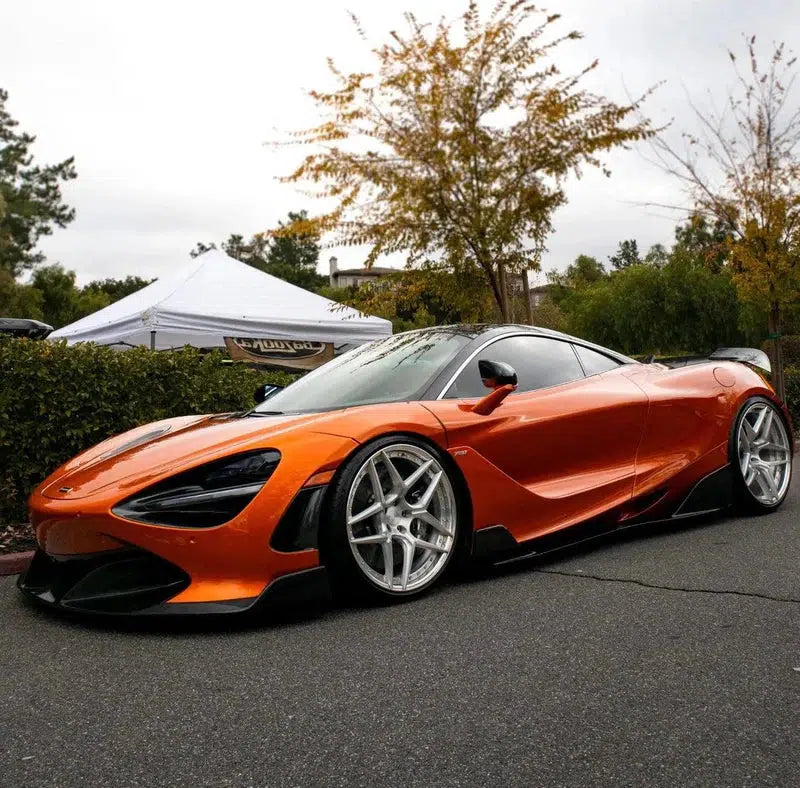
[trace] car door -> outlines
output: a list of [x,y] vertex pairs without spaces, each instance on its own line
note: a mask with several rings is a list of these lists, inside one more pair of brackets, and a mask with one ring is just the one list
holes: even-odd
[[[647,416],[648,400],[640,388],[620,373],[619,362],[583,346],[581,362],[572,343],[564,339],[522,334],[492,340],[470,359],[438,401],[424,403],[444,424],[451,453],[465,471],[493,475],[491,469],[476,470],[483,460],[500,473],[488,485],[495,504],[513,500],[513,512],[503,523],[519,541],[578,522],[626,502],[632,496],[637,450]],[[477,369],[479,359],[507,362],[518,372],[518,388],[493,413],[482,417],[465,407],[486,394]],[[476,529],[491,522],[480,523],[476,505]],[[493,519],[488,510],[484,518]]]

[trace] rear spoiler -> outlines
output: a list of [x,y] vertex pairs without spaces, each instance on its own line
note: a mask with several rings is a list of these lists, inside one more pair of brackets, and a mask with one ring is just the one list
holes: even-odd
[[691,356],[664,358],[658,358],[650,357],[645,363],[658,362],[670,367],[681,367],[711,361],[735,361],[754,366],[766,372],[771,374],[771,363],[766,353],[758,349],[752,348],[718,348],[708,355],[704,356]]

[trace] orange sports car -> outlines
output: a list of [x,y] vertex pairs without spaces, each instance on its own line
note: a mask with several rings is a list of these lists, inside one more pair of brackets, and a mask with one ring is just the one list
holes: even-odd
[[437,327],[396,335],[348,352],[263,400],[250,412],[176,418],[144,426],[99,444],[57,469],[30,497],[30,511],[40,548],[18,586],[29,596],[59,608],[100,613],[156,614],[236,612],[333,591],[398,598],[420,594],[438,583],[456,560],[510,561],[634,525],[722,510],[735,503],[763,513],[777,508],[788,494],[794,445],[788,412],[756,368],[770,365],[761,351],[728,348],[704,357],[643,363],[562,333],[510,325]]

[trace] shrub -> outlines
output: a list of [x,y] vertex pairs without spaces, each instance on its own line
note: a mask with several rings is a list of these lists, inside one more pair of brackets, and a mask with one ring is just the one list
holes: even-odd
[[223,355],[216,351],[205,355],[192,348],[154,353],[142,347],[123,351],[90,344],[74,345],[0,337],[0,522],[20,522],[26,518],[25,501],[31,490],[55,468],[76,454],[110,436],[148,422],[175,416],[243,410],[253,405],[252,394],[258,386],[269,381],[286,385],[295,376],[281,372],[263,372],[238,364],[222,364]]

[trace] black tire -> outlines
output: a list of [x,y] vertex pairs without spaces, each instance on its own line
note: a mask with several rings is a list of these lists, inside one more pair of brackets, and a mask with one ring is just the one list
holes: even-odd
[[[424,594],[442,581],[454,563],[455,554],[462,552],[462,535],[465,531],[461,524],[462,517],[466,511],[461,480],[453,470],[449,458],[433,445],[419,438],[403,434],[385,436],[364,445],[349,458],[334,478],[327,500],[327,514],[320,530],[321,561],[327,568],[335,598],[352,602],[386,602],[399,601]],[[441,565],[428,581],[407,590],[390,590],[377,584],[359,564],[355,556],[356,548],[350,545],[347,523],[348,503],[354,483],[367,462],[379,452],[395,449],[405,444],[433,457],[441,469],[443,477],[453,494],[452,532],[452,544]]]
[[[741,511],[751,514],[766,514],[779,508],[785,499],[791,484],[791,477],[793,466],[793,447],[791,439],[791,431],[786,419],[780,408],[773,402],[764,396],[754,396],[745,401],[739,410],[732,426],[729,437],[729,461],[733,470],[734,486],[734,504]],[[742,421],[754,404],[763,404],[773,411],[773,419],[779,419],[787,436],[789,447],[789,460],[788,480],[783,493],[775,502],[767,503],[757,498],[746,483],[740,461],[739,446],[739,438]]]

